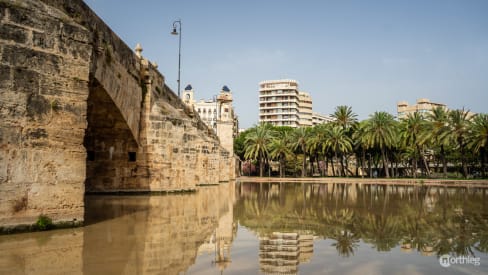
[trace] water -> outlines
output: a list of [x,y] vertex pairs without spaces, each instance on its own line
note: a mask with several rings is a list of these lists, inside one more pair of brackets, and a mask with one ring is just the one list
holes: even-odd
[[[158,196],[86,196],[86,226],[82,228],[0,236],[0,274],[266,274],[473,274],[488,274],[488,210],[487,189],[369,185],[352,184],[282,183],[228,183],[199,189],[196,193]],[[451,258],[449,267],[442,267],[438,257],[448,254]]]

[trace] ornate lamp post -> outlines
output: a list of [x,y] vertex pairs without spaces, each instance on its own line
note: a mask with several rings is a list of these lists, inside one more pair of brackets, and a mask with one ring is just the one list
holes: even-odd
[[[179,49],[178,68],[178,81],[177,79],[178,85],[178,89],[177,94],[178,92],[178,97],[180,97],[180,83],[181,65],[181,32],[182,34],[181,27],[181,20],[179,19],[180,20],[175,20],[173,23],[173,31],[170,33],[173,35],[178,35],[179,37]],[[179,30],[178,32],[176,28],[178,24]]]

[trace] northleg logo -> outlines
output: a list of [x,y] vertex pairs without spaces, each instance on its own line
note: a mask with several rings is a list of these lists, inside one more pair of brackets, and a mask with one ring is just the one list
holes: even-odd
[[479,257],[465,256],[460,256],[454,257],[447,254],[445,254],[439,257],[439,261],[440,265],[444,267],[448,267],[452,265],[461,264],[471,264],[477,266],[481,265],[480,264],[480,259]]

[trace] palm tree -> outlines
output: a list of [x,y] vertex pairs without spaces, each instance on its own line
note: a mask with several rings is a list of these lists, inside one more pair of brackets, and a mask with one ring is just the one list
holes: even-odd
[[440,148],[440,157],[442,162],[443,168],[443,173],[444,177],[447,177],[447,170],[446,147],[449,145],[452,138],[449,122],[449,117],[448,113],[444,107],[438,106],[431,111],[427,116],[429,123],[427,125],[428,130],[424,132],[424,137],[422,138],[426,141],[430,141]]
[[[338,161],[338,155],[343,155],[348,152],[352,151],[352,141],[346,134],[343,128],[339,126],[334,126],[328,129],[326,145],[327,147],[331,148],[334,154],[336,161]],[[341,158],[340,164],[341,164],[342,175],[346,175],[343,163]]]
[[[356,127],[358,123],[357,116],[352,110],[352,107],[344,105],[343,105],[335,107],[335,111],[334,113],[330,115],[335,119],[333,123],[336,125],[338,125],[343,128],[343,129],[350,138],[352,138],[352,132]],[[346,170],[348,170],[348,159],[346,155],[345,155],[340,156],[344,159],[346,166]]]
[[271,159],[272,158],[277,158],[279,161],[280,177],[284,177],[284,173],[286,157],[293,154],[291,149],[289,145],[290,139],[288,132],[284,131],[282,131],[278,133],[278,134],[271,142],[269,146]]
[[319,154],[324,151],[323,150],[324,145],[326,142],[326,133],[328,125],[329,124],[320,124],[313,127],[309,137],[307,141],[307,146],[310,153],[315,155],[316,162],[317,162],[320,173],[322,176],[326,174],[324,171],[320,170],[319,159]]
[[488,114],[477,114],[474,118],[471,125],[468,138],[469,144],[468,142],[468,147],[472,149],[475,153],[480,154],[481,168],[482,177],[485,177],[485,163],[487,158],[488,148]]
[[376,146],[380,149],[385,175],[388,179],[390,177],[388,169],[388,161],[386,156],[386,152],[387,148],[393,144],[395,140],[396,128],[396,124],[393,116],[386,112],[380,111],[382,112],[376,112],[367,120],[365,128],[365,138],[368,148],[372,148]]
[[335,112],[331,115],[335,120],[333,123],[340,126],[345,130],[347,130],[353,127],[357,124],[357,114],[355,114],[350,106],[343,105],[335,107]]
[[457,145],[459,148],[461,156],[462,170],[463,176],[467,179],[468,173],[466,159],[467,134],[469,129],[470,123],[469,111],[465,111],[464,108],[460,110],[452,110],[449,112],[449,116],[452,134],[457,143]]
[[292,133],[292,140],[291,145],[294,150],[298,150],[299,152],[303,153],[302,170],[302,177],[306,177],[306,168],[307,146],[307,141],[309,137],[309,128],[301,127],[295,129]]
[[402,119],[400,126],[402,140],[407,147],[411,147],[413,150],[413,177],[416,178],[417,162],[418,162],[417,158],[419,155],[424,164],[427,173],[430,177],[430,172],[422,153],[421,146],[423,146],[423,141],[421,137],[424,133],[426,128],[426,124],[422,116],[419,112],[409,113],[406,118]]
[[260,177],[264,176],[263,175],[264,167],[265,160],[269,157],[269,146],[272,139],[273,139],[274,133],[270,124],[262,124],[253,128],[248,134],[245,139],[246,150],[245,151],[245,159],[256,159],[259,161]]
[[[365,173],[366,151],[367,147],[367,142],[365,138],[365,134],[366,122],[364,119],[363,121],[359,122],[352,136],[352,140],[356,151],[356,159],[360,159],[361,164],[356,166],[361,168],[361,177],[363,178]],[[359,153],[361,154],[359,157]]]

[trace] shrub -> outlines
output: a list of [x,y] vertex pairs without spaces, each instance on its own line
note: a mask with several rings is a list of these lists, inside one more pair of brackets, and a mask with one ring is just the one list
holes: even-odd
[[43,231],[51,229],[53,226],[52,219],[44,215],[40,215],[36,223],[36,228],[39,230]]

